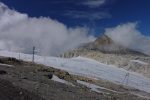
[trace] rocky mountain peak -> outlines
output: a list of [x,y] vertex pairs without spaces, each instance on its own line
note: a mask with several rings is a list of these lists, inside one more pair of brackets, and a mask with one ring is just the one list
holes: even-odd
[[125,47],[114,42],[111,38],[104,34],[102,35],[93,42],[82,45],[77,49],[84,50],[90,50],[97,51],[108,54],[133,54],[140,55],[144,55],[144,54],[139,52]]
[[96,44],[94,45],[101,45],[112,44],[113,42],[113,40],[106,35],[104,33],[102,36],[96,39],[94,43]]

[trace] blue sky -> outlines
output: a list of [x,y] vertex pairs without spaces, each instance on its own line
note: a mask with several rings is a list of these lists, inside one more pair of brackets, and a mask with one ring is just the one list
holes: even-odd
[[86,26],[91,28],[93,30],[90,32],[96,36],[99,36],[101,32],[102,33],[103,33],[105,28],[113,27],[117,25],[122,23],[133,22],[138,22],[139,27],[138,27],[141,32],[145,35],[150,35],[150,28],[149,30],[150,24],[150,8],[149,3],[150,5],[150,0],[0,0],[2,2],[11,8],[16,10],[22,13],[27,13],[29,16],[34,17],[41,17],[39,16],[47,17],[51,17],[49,18],[55,19],[65,24],[69,27],[80,26]]

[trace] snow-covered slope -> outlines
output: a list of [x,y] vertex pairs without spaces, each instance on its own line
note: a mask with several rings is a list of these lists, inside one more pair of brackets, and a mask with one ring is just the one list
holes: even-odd
[[[51,57],[35,56],[35,62],[38,63],[50,66],[64,70],[65,70],[71,73],[76,74],[83,75],[85,76],[94,78],[99,79],[105,79],[110,81],[113,82],[121,84],[127,85],[134,88],[145,91],[149,93],[150,93],[150,79],[143,76],[139,74],[127,71],[123,69],[115,67],[115,66],[103,64],[91,59],[80,57],[73,58],[69,59],[55,57]],[[27,54],[23,54],[21,53],[19,57],[19,53],[16,53],[4,51],[0,51],[0,56],[12,57],[19,58],[26,61],[31,61],[32,59],[32,55]]]

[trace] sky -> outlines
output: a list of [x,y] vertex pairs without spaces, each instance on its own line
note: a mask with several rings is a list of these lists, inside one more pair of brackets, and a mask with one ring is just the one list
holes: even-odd
[[77,26],[85,26],[90,27],[91,31],[91,34],[95,34],[93,35],[98,36],[102,33],[103,33],[105,28],[112,27],[122,23],[133,22],[138,22],[139,24],[139,30],[143,33],[141,34],[150,35],[150,29],[149,31],[150,21],[150,5],[149,7],[150,1],[148,0],[0,0],[0,1],[4,3],[11,8],[16,10],[22,13],[26,13],[31,17],[41,17],[41,16],[45,17],[49,17],[53,19],[55,19],[63,23],[69,27],[72,26],[72,27]]
[[116,43],[127,48],[142,52],[146,54],[150,54],[150,29],[149,31],[150,21],[149,7],[150,1],[148,0],[0,0],[0,50],[6,50],[18,52],[28,53],[32,53],[32,47],[35,46],[36,48],[37,54],[57,56],[67,51],[74,49],[83,44],[91,42],[103,34],[105,34],[111,38]]

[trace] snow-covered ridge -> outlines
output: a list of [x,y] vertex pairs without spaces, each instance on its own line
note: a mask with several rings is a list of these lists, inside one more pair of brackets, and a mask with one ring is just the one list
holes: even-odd
[[[65,70],[71,73],[76,74],[83,75],[89,77],[97,78],[98,79],[105,79],[115,83],[127,85],[134,88],[145,91],[149,93],[150,93],[150,79],[143,76],[139,74],[127,71],[123,69],[118,68],[114,66],[110,65],[103,64],[91,59],[80,57],[68,59],[55,57],[51,57],[35,56],[35,62],[38,63],[50,66],[64,70]],[[10,57],[19,58],[26,61],[32,61],[32,55],[20,53],[20,57],[18,53],[4,51],[0,51],[0,56]]]

